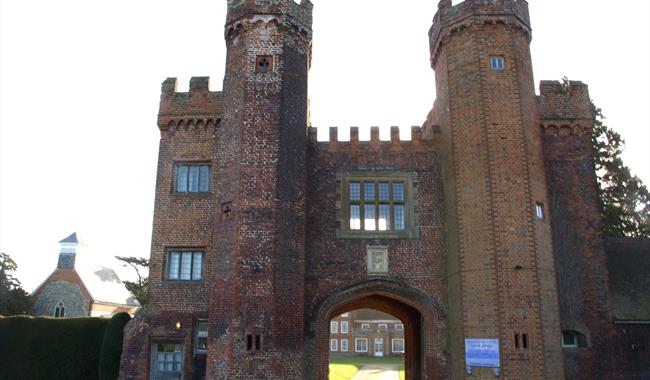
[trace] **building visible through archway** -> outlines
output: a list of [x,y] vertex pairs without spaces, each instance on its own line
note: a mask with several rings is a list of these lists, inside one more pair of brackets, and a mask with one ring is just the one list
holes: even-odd
[[[404,364],[407,379],[444,378],[447,374],[438,354],[446,343],[444,328],[446,324],[437,303],[424,294],[406,285],[379,279],[358,284],[335,292],[326,299],[315,312],[314,329],[312,352],[314,361],[306,364],[317,369],[317,379],[325,379],[328,375],[329,356],[332,350],[334,336],[339,337],[338,347],[340,344],[340,334],[332,334],[334,322],[337,322],[336,330],[340,332],[341,315],[353,313],[361,309],[371,309],[393,317],[392,329],[397,323],[402,331],[399,335],[403,338]],[[384,347],[374,347],[381,342],[369,339],[363,350],[373,354],[380,349],[385,353],[393,349],[392,342],[382,336],[381,346],[391,344],[388,350]],[[356,344],[348,341],[348,352],[351,347],[356,348]],[[381,332],[381,326],[367,326],[374,327]],[[349,332],[351,320],[347,319]],[[363,330],[362,321],[358,327]],[[378,339],[382,334],[377,334]]]
[[366,363],[374,363],[388,365],[390,369],[398,371],[404,363],[405,349],[405,331],[403,321],[392,315],[374,309],[362,308],[343,313],[330,319],[329,359],[330,378],[339,363],[355,365],[359,367]]

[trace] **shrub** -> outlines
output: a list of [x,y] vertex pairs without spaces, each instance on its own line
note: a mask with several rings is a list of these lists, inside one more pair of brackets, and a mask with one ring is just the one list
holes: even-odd
[[[112,320],[97,318],[74,318],[62,319],[19,316],[0,318],[0,380],[16,380],[21,379],[38,380],[42,379],[53,380],[98,380],[100,362],[102,362],[102,373],[112,377],[103,377],[102,379],[115,379],[119,370],[119,357],[121,349],[122,329],[128,320],[128,315],[117,314]],[[105,352],[106,358],[100,360],[100,352]]]
[[123,332],[125,325],[132,319],[128,313],[123,312],[114,315],[108,324],[105,331],[100,354],[98,376],[99,380],[116,380],[119,375],[119,366],[123,340]]

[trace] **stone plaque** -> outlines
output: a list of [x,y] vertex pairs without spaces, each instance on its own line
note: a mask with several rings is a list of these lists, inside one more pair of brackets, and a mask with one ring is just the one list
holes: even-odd
[[388,274],[388,250],[386,246],[367,246],[367,254],[368,274]]

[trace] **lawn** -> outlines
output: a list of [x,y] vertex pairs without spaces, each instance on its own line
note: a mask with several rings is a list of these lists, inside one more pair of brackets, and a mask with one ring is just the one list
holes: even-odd
[[329,380],[350,380],[362,366],[372,364],[392,364],[400,366],[400,378],[404,380],[405,376],[404,365],[403,358],[397,357],[351,357],[349,358],[330,358],[329,365]]

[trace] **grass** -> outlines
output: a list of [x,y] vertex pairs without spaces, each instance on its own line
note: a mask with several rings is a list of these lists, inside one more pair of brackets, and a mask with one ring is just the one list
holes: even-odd
[[378,364],[399,365],[400,375],[401,380],[405,380],[405,375],[403,358],[399,357],[349,357],[347,358],[330,358],[329,365],[329,380],[350,380],[359,370],[363,365]]

